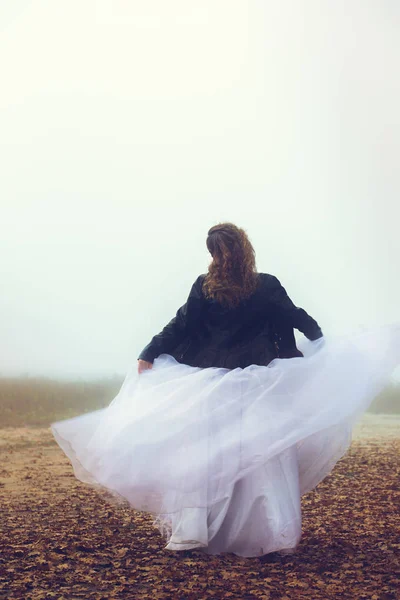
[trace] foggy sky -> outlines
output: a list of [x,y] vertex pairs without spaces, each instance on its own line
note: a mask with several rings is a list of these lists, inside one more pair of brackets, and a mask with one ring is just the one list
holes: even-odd
[[325,333],[334,335],[399,320],[399,264],[400,47],[398,2],[386,0],[282,0],[278,2],[263,0],[67,0],[15,0],[0,3],[0,51],[1,73],[0,114],[0,198],[1,218],[0,375],[25,373],[65,376],[93,376],[127,372],[151,337],[165,325],[185,301],[193,280],[207,269],[210,258],[204,243],[209,226],[227,219],[246,229],[256,249],[258,270],[276,274],[294,301],[317,319]]

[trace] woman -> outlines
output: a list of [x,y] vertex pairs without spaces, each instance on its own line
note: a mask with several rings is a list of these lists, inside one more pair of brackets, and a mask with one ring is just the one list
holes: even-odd
[[207,246],[212,258],[208,274],[199,276],[193,285],[186,303],[160,334],[155,336],[139,356],[139,373],[151,367],[155,358],[163,353],[169,353],[181,362],[200,367],[244,368],[252,364],[267,365],[276,357],[288,358],[301,355],[296,346],[292,327],[302,331],[311,341],[322,337],[322,332],[316,321],[303,310],[295,306],[276,277],[256,272],[254,250],[245,232],[229,222],[211,228],[208,233]]
[[[186,302],[161,332],[155,336],[139,355],[138,370],[128,374],[119,393],[108,408],[51,425],[55,438],[72,461],[77,478],[88,483],[101,486],[128,500],[133,508],[151,513],[155,516],[154,524],[166,538],[168,550],[202,549],[206,553],[232,552],[241,556],[259,556],[275,551],[294,552],[301,538],[301,496],[315,487],[331,470],[350,445],[352,426],[384,385],[387,377],[399,361],[399,327],[388,327],[326,342],[318,323],[302,309],[295,306],[276,277],[256,271],[254,250],[244,230],[230,223],[220,223],[208,231],[207,246],[212,258],[207,274],[200,275],[193,284]],[[300,352],[295,343],[294,328],[302,331],[309,341]]]

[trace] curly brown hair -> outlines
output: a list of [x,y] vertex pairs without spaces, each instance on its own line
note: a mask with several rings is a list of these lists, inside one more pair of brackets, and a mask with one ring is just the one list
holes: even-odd
[[248,298],[255,292],[258,282],[255,260],[255,251],[244,229],[240,228],[229,221],[215,225],[209,229],[206,244],[212,258],[208,271],[203,283],[203,292],[206,297],[215,299],[223,305],[232,308],[236,306],[242,301]]

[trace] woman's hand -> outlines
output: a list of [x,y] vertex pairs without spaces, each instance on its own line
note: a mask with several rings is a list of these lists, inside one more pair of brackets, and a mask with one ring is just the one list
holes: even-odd
[[144,371],[152,368],[153,367],[153,363],[140,359],[138,359],[138,373],[140,374]]

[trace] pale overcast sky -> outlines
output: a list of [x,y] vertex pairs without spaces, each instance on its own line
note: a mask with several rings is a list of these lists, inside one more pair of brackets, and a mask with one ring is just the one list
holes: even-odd
[[204,243],[209,226],[226,219],[246,229],[256,249],[258,270],[277,275],[294,301],[313,315],[327,334],[340,334],[360,328],[399,321],[399,300],[400,12],[398,2],[390,0],[61,0],[1,0],[0,5],[0,51],[1,73],[0,114],[0,186],[1,220],[0,375],[22,373],[85,377],[127,372],[146,343],[174,316],[198,274],[205,272],[210,259]]

